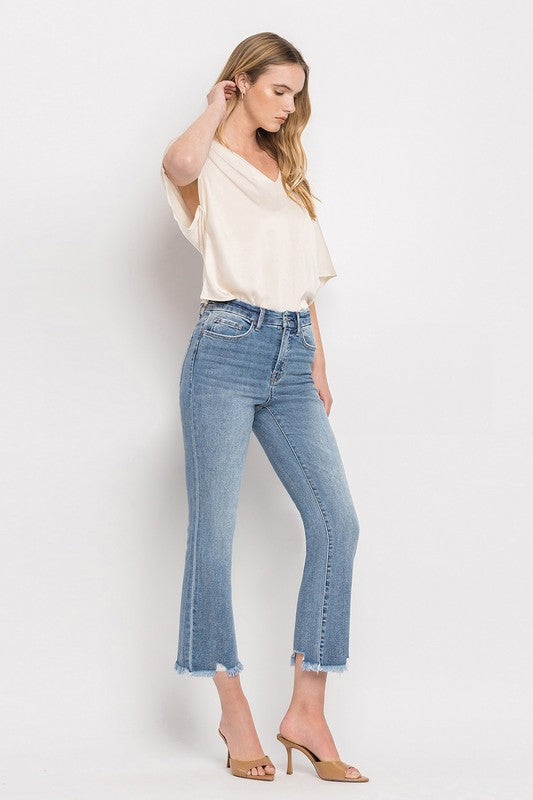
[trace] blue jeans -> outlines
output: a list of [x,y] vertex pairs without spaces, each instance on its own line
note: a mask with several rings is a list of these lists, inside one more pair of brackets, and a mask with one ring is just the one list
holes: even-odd
[[273,467],[297,507],[305,526],[306,554],[297,604],[291,665],[295,665],[295,653],[303,653],[302,669],[340,672],[347,669],[353,564],[359,535],[359,524],[332,427],[312,378],[311,366],[316,348],[309,308],[301,311],[277,311],[236,300],[203,302],[182,366],[179,391],[189,516],[181,601],[176,672],[208,677],[223,669],[232,677],[244,668],[238,657],[231,596],[231,564],[233,539],[240,488],[251,431],[257,437]]

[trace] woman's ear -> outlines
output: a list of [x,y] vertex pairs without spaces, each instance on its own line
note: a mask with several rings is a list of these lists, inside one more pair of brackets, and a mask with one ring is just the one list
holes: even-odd
[[241,93],[245,92],[249,88],[248,84],[246,72],[240,72],[235,75],[233,79],[238,88]]

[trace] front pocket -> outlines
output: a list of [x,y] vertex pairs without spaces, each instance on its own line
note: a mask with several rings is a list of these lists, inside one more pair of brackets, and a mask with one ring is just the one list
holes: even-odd
[[203,333],[212,337],[230,339],[240,338],[250,333],[253,327],[253,321],[247,317],[236,312],[224,310],[216,310],[211,312],[204,325]]
[[312,323],[307,325],[301,326],[300,331],[301,340],[306,347],[311,350],[316,350],[316,345],[314,335],[313,327]]
[[222,317],[215,317],[213,321],[213,328],[217,325],[227,325],[235,328],[241,331],[243,327],[243,323],[238,323],[230,319],[226,319]]

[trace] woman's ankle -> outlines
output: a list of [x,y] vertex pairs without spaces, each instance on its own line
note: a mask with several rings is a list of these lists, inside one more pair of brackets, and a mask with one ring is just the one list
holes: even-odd
[[324,707],[319,703],[308,702],[310,700],[303,698],[305,699],[293,699],[290,704],[285,714],[283,719],[291,719],[300,718],[312,720],[319,718],[324,718]]

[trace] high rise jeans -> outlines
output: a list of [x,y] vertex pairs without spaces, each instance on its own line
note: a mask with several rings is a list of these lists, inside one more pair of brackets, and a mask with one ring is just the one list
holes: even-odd
[[347,669],[353,564],[359,535],[359,523],[332,427],[312,378],[311,367],[316,348],[309,309],[281,312],[235,300],[201,302],[199,318],[191,337],[181,371],[179,397],[185,456],[185,467],[189,517],[181,602],[177,659],[174,666],[177,673],[210,676],[223,669],[232,677],[244,668],[238,657],[231,593],[231,558],[238,499],[250,436],[252,430],[301,515],[305,529],[306,555],[297,603],[292,655],[289,664],[294,666],[296,652],[303,653],[302,669],[341,672]]

